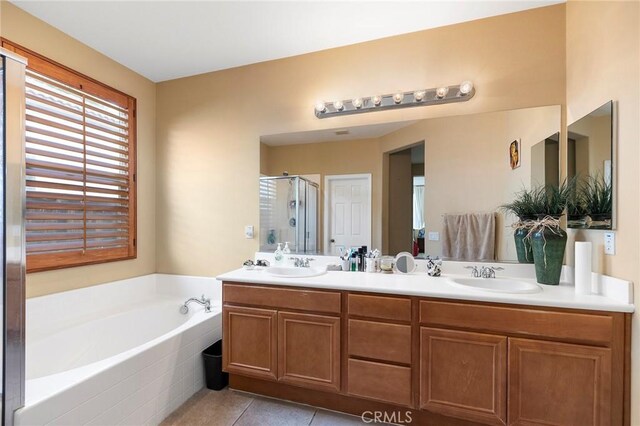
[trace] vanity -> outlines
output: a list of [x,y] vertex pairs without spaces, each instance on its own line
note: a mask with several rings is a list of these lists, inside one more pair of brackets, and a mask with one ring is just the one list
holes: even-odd
[[451,284],[451,278],[463,276],[445,273],[442,277],[428,277],[424,272],[404,275],[354,272],[332,272],[308,278],[280,278],[258,271],[237,270],[218,277],[223,283],[223,369],[229,373],[232,388],[355,414],[379,411],[396,414],[395,421],[410,418],[413,424],[452,425],[490,424],[629,425],[630,323],[634,305],[600,295],[578,296],[570,285],[546,286],[537,294],[514,294],[469,290]]

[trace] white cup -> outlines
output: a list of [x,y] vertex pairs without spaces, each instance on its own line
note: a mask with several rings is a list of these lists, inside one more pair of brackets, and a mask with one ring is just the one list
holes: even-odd
[[341,264],[343,272],[344,271],[350,271],[350,259],[348,258],[346,259],[341,259]]

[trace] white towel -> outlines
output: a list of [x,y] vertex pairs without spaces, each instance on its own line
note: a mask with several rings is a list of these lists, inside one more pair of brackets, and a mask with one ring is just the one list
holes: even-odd
[[495,260],[495,213],[470,213],[468,214],[445,214],[443,218],[442,246],[444,259],[463,261],[491,261]]

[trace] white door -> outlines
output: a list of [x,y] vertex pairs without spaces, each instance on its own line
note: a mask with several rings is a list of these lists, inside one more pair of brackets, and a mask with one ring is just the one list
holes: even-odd
[[371,250],[371,175],[338,175],[325,177],[325,252],[330,255],[339,255],[341,249],[348,249],[352,247],[359,247],[365,245]]

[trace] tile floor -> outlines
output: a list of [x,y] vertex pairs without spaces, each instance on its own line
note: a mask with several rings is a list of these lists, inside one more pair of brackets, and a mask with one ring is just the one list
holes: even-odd
[[353,426],[366,424],[358,417],[329,411],[309,406],[268,398],[231,390],[227,388],[221,391],[213,391],[205,389],[198,392],[162,422],[161,426],[197,426],[201,425],[218,426]]

